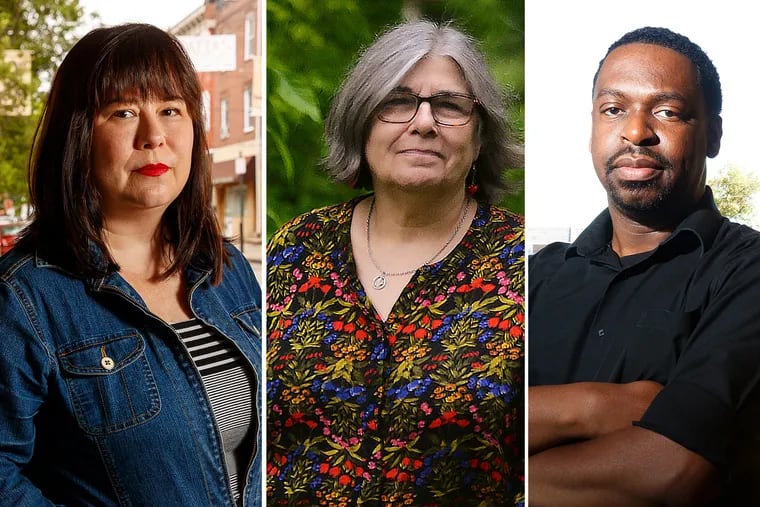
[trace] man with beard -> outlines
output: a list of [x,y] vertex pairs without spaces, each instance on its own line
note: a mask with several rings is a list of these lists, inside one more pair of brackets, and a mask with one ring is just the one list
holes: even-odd
[[718,155],[722,130],[720,114],[722,97],[718,73],[707,55],[686,37],[663,28],[645,27],[628,33],[610,46],[594,77],[590,151],[596,172],[608,195],[608,206],[572,244],[551,244],[529,260],[529,501],[531,506],[760,505],[760,498],[750,487],[760,454],[752,427],[758,423],[756,402],[760,380],[760,311],[760,233],[720,216],[706,183],[706,158]]

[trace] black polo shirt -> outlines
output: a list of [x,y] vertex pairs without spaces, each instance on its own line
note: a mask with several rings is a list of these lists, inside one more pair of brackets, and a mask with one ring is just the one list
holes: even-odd
[[757,445],[751,426],[760,426],[760,420],[752,414],[760,383],[760,233],[721,217],[715,206],[709,188],[697,208],[653,251],[620,259],[611,249],[612,225],[608,211],[601,213],[573,244],[550,244],[529,259],[528,341],[529,385],[544,385],[588,381],[623,383],[649,378],[665,385],[637,425],[664,435],[708,459],[728,475],[735,474],[736,446]]

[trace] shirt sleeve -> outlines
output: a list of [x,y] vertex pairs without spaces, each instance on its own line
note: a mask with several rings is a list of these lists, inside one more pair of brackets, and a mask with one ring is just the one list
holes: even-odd
[[[659,433],[706,458],[722,470],[733,458],[732,454],[749,442],[738,441],[744,437],[737,431],[748,423],[741,418],[753,412],[760,392],[760,313],[760,243],[754,240],[750,248],[740,249],[728,258],[717,259],[725,265],[719,276],[702,281],[709,284],[708,296],[699,308],[700,316],[664,389],[659,393],[637,425]],[[700,283],[699,271],[694,278],[696,283]]]
[[47,388],[46,380],[51,368],[52,358],[34,331],[35,316],[29,314],[9,285],[0,282],[0,372],[0,497],[5,505],[17,507],[33,507],[53,505],[31,481],[23,474],[23,470],[32,457],[35,441],[35,431],[34,418],[46,398]]

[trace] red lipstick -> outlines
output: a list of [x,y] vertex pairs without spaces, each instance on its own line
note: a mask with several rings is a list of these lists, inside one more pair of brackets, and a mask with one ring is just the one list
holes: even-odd
[[160,163],[153,164],[148,164],[140,168],[135,171],[142,175],[152,177],[157,177],[165,173],[170,169],[167,165]]

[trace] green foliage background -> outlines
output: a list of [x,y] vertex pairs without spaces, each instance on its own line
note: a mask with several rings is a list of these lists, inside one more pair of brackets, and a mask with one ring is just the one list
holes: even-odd
[[[323,123],[333,95],[361,49],[370,44],[378,32],[405,19],[401,12],[418,11],[424,18],[452,22],[478,39],[494,74],[513,104],[511,115],[515,131],[520,141],[524,138],[524,6],[523,0],[478,0],[476,8],[471,0],[385,0],[325,0],[316,5],[312,0],[267,0],[267,236],[271,234],[288,219],[317,207],[339,202],[356,195],[357,191],[328,180],[320,163],[326,153],[323,137]],[[513,168],[507,172],[516,189],[504,201],[504,206],[520,213],[524,213],[523,168]]]
[[747,172],[732,164],[728,164],[721,169],[718,174],[708,180],[717,206],[721,213],[725,216],[739,222],[744,223],[752,227],[759,226],[753,223],[754,218],[754,196],[760,189],[760,178],[753,173]]
[[[51,79],[54,72],[66,52],[73,44],[77,37],[75,30],[79,26],[82,13],[78,0],[0,0],[0,79],[5,87],[4,98],[22,102],[30,93],[32,98],[32,114],[28,116],[5,116],[0,112],[0,197],[11,197],[19,203],[27,201],[27,162],[33,136],[46,94],[42,83]],[[2,52],[7,49],[33,50],[32,65],[32,83],[25,86],[10,67],[2,64]]]

